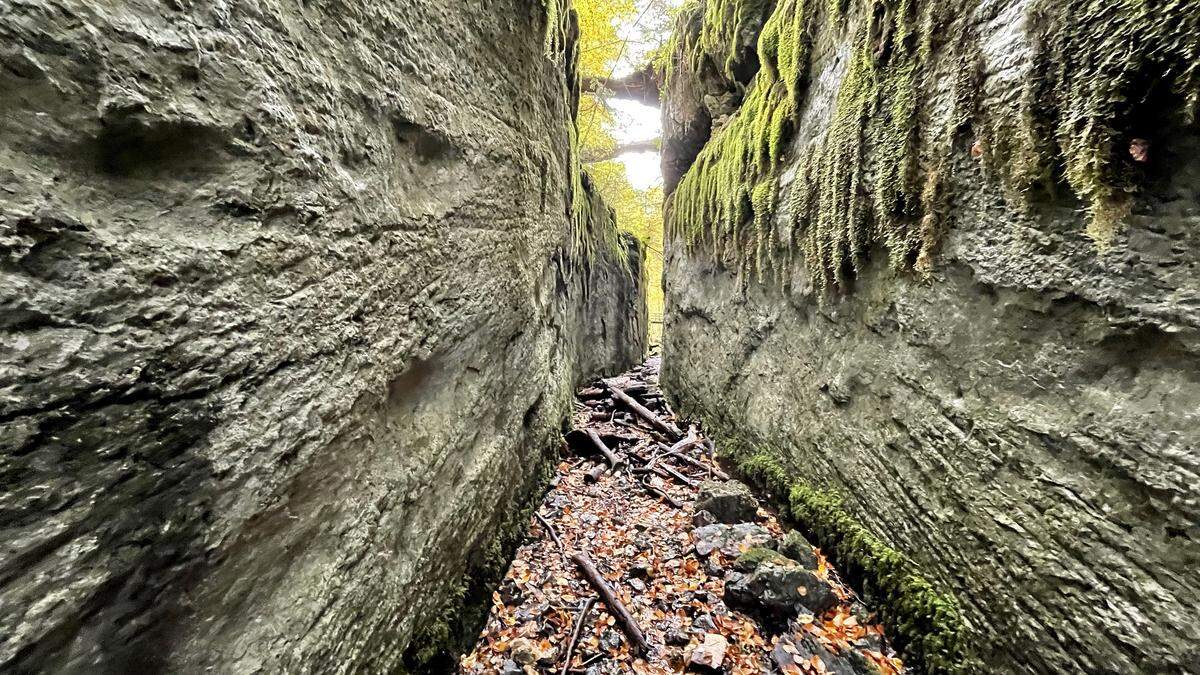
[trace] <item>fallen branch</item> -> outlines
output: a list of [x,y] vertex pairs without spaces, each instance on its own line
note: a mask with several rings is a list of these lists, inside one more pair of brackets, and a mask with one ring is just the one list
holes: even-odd
[[715,466],[715,459],[710,459],[711,464],[703,462],[683,452],[683,449],[698,446],[705,449],[706,455],[708,454],[706,441],[702,439],[690,440],[686,439],[668,449],[664,446],[659,446],[666,450],[660,458],[675,457],[695,467],[708,472],[710,476],[715,476],[722,480],[729,480],[729,476],[721,470]]
[[593,483],[599,482],[599,481],[608,470],[610,468],[605,464],[599,463],[587,472],[586,476],[586,480]]
[[613,160],[625,154],[648,153],[661,153],[661,139],[656,138],[648,140],[619,144],[607,149],[583,153],[583,163],[591,164]]
[[670,474],[674,478],[682,482],[690,487],[695,488],[699,486],[699,482],[684,475],[668,464],[663,462],[658,465]]
[[621,625],[636,652],[644,654],[650,649],[642,632],[632,616],[616,594],[614,590],[602,576],[585,553],[579,552],[572,555],[573,560],[587,580],[602,598],[611,613]]
[[535,511],[534,514],[541,524],[546,530],[558,547],[562,555],[566,556],[567,554],[565,547],[562,541],[554,528],[539,512]]
[[638,480],[638,484],[640,485],[648,492],[652,495],[661,498],[673,507],[677,509],[683,509],[683,504],[665,492],[643,481]]
[[589,428],[586,432],[596,450],[602,454],[614,472],[625,463],[623,460],[612,452],[600,437],[594,430]]
[[631,397],[618,387],[610,384],[607,386],[616,398],[657,429],[668,435],[672,440],[677,440],[683,436],[683,432],[678,429],[675,425],[667,422]]
[[580,611],[577,617],[572,635],[566,651],[562,675],[568,674],[573,653],[581,636],[583,627],[588,614],[596,601],[596,597],[591,597],[586,602]]
[[584,78],[582,82],[582,91],[592,93],[598,96],[632,100],[648,106],[658,106],[660,97],[658,76],[653,66],[647,65],[622,78]]

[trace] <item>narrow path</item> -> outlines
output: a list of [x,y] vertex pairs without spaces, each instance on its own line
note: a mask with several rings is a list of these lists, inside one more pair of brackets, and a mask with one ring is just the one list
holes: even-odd
[[486,625],[473,652],[461,659],[461,673],[524,673],[677,673],[681,672],[890,674],[905,672],[871,616],[825,561],[798,533],[786,532],[774,516],[762,509],[744,485],[728,480],[713,458],[713,446],[696,427],[677,420],[658,389],[658,359],[652,358],[636,370],[580,390],[573,430],[567,437],[568,456],[560,465],[551,490],[531,521],[531,541],[520,549],[497,593]]

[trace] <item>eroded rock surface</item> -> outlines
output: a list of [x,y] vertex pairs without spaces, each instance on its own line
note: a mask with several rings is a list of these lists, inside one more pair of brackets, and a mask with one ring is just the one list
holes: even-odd
[[738,481],[705,481],[700,484],[696,507],[697,511],[705,511],[711,514],[718,523],[734,524],[754,521],[758,508],[758,503],[747,485]]
[[[844,293],[823,299],[799,264],[782,281],[770,271],[762,280],[740,275],[706,252],[669,241],[663,383],[677,408],[771,451],[808,485],[842,494],[851,513],[889,544],[915,559],[937,584],[954,592],[977,635],[979,653],[990,667],[1032,672],[1176,672],[1200,669],[1200,630],[1193,619],[1200,611],[1200,413],[1200,217],[1200,140],[1192,129],[1175,129],[1140,191],[1134,212],[1109,248],[1097,248],[1078,202],[1064,186],[1022,210],[971,152],[973,130],[948,150],[947,228],[930,279],[888,269],[886,256],[874,250]],[[823,138],[850,56],[848,42],[866,19],[854,1],[845,24],[828,21],[812,36],[812,62],[800,101],[798,129],[785,156],[778,218],[786,218],[792,174],[815,139]],[[1034,49],[1024,0],[973,2],[972,24],[982,67],[983,115],[1020,97]],[[925,112],[935,117],[953,106],[944,91]]]
[[640,251],[626,241],[631,270],[620,269],[616,249],[592,238],[609,223],[603,206],[592,205],[591,254],[571,243],[567,73],[562,62],[544,56],[545,7],[536,0],[455,3],[246,1],[97,3],[83,0],[0,3],[0,371],[0,670],[234,672],[393,671],[418,629],[431,624],[470,568],[482,564],[502,519],[534,486],[581,376],[639,362],[646,325],[640,306]]

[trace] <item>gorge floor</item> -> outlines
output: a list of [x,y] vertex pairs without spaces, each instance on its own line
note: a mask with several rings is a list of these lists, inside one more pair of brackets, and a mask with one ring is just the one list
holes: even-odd
[[906,673],[871,614],[822,556],[797,533],[789,532],[736,481],[731,481],[714,460],[714,446],[694,424],[683,432],[658,386],[658,358],[653,359],[620,377],[599,381],[580,391],[571,431],[551,489],[532,518],[527,542],[519,549],[499,589],[493,594],[490,614],[474,650],[460,659],[461,673],[587,673],[676,673],[685,671],[738,673]]

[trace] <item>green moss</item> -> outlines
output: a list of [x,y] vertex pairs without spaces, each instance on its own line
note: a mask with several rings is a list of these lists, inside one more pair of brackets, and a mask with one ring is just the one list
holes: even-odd
[[981,667],[970,652],[974,637],[963,619],[953,596],[937,589],[925,579],[914,562],[882,541],[849,515],[839,497],[833,493],[816,490],[798,480],[792,479],[772,453],[736,443],[725,443],[726,452],[732,456],[741,475],[784,502],[785,512],[835,564],[844,576],[861,586],[863,593],[879,614],[906,663],[919,673],[973,673]]
[[704,148],[668,201],[669,219],[675,233],[693,244],[703,242],[722,255],[738,261],[744,271],[756,270],[761,273],[773,253],[774,229],[771,220],[775,208],[780,156],[794,124],[796,95],[802,85],[796,80],[806,73],[808,55],[804,40],[791,39],[803,24],[810,0],[782,0],[764,26],[758,45],[761,69],[752,82],[741,108]]
[[1091,218],[1089,231],[1101,244],[1109,241],[1131,209],[1133,196],[1139,189],[1140,174],[1128,154],[1132,137],[1153,138],[1172,113],[1181,124],[1195,124],[1200,100],[1200,5],[1192,0],[1041,0],[1030,18],[1031,29],[1039,38],[1032,71],[1040,74],[1027,91],[1022,115],[1015,120],[1001,120],[994,126],[993,157],[1001,162],[1005,153],[1023,160],[1010,166],[1010,176],[1021,190],[1051,179],[1059,167],[1071,188],[1086,202]]
[[771,563],[782,566],[795,565],[796,561],[791,560],[782,554],[772,549],[757,547],[753,547],[742,553],[734,563],[734,567],[740,571],[752,571],[764,563]]
[[546,27],[544,33],[544,50],[547,57],[553,59],[561,58],[567,39],[567,16],[570,10],[570,0],[542,0],[545,16]]
[[762,19],[774,0],[707,0],[704,4],[704,15],[698,38],[691,47],[693,68],[700,70],[700,61],[709,57],[728,79],[733,80],[739,63],[742,35],[749,25]]
[[[1101,242],[1109,240],[1129,211],[1142,174],[1127,153],[1131,137],[1149,137],[1161,129],[1162,107],[1184,124],[1195,124],[1200,101],[1200,5],[1191,0],[1039,0],[1029,19],[1036,54],[1021,103],[980,112],[979,44],[972,21],[976,0],[780,0],[757,39],[761,69],[749,86],[742,108],[711,138],[668,201],[668,225],[673,235],[742,272],[786,269],[801,258],[815,287],[824,290],[844,288],[872,247],[883,247],[893,268],[929,271],[946,221],[948,164],[967,126],[974,124],[988,154],[987,166],[999,175],[1016,207],[1026,206],[1033,187],[1052,184],[1059,173],[1089,207],[1091,235]],[[850,60],[823,133],[795,157],[796,177],[781,196],[779,157],[795,131],[808,83],[810,41],[815,34],[831,35],[848,18]],[[737,20],[736,3],[708,4],[698,46],[715,50]],[[710,25],[719,16],[734,17],[728,27]],[[790,218],[778,218],[781,204]]]
[[628,274],[632,274],[634,268],[629,259],[630,249],[623,242],[612,211],[600,198],[584,172],[578,135],[577,116],[580,92],[578,28],[578,18],[570,0],[543,0],[546,21],[545,46],[547,58],[563,67],[565,74],[562,94],[571,114],[564,126],[568,141],[567,171],[569,186],[567,215],[570,225],[570,237],[562,249],[563,271],[568,278],[579,275],[586,279],[587,267],[603,257],[615,263]]

